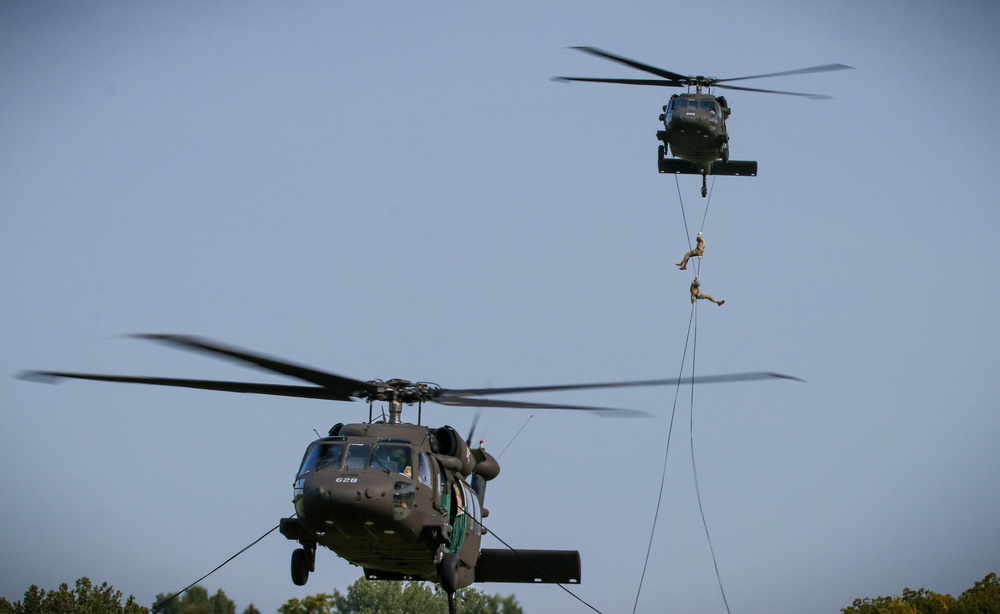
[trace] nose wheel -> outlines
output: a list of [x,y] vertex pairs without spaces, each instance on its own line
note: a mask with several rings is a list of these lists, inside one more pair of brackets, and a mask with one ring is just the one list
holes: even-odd
[[303,548],[299,548],[293,551],[291,558],[291,574],[293,583],[298,586],[304,586],[307,582],[310,572],[315,570],[316,543],[303,543]]

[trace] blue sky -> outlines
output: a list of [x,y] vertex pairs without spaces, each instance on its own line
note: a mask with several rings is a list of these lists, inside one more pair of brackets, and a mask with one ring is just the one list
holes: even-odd
[[[691,448],[723,586],[732,612],[837,611],[857,598],[921,587],[956,595],[999,565],[1000,273],[995,247],[1000,231],[994,145],[999,141],[997,7],[988,2],[748,3],[570,2],[437,5],[249,2],[8,2],[0,5],[0,303],[0,408],[0,594],[13,601],[32,583],[51,588],[85,575],[151,602],[156,593],[181,589],[291,513],[291,478],[314,431],[368,416],[363,405],[78,382],[46,387],[12,378],[23,368],[281,381],[225,363],[122,337],[140,331],[196,334],[361,379],[403,377],[459,388],[673,377],[682,367],[691,275],[673,266],[687,248],[680,201],[693,231],[705,210],[695,177],[655,173],[657,115],[669,89],[550,82],[553,75],[640,77],[637,72],[567,48],[588,44],[684,74],[732,77],[838,62],[857,70],[756,81],[754,86],[833,95],[829,102],[729,91],[733,158],[759,161],[759,177],[715,180],[706,225],[701,287],[727,303],[698,307],[697,372],[704,374],[764,369],[792,373],[808,383],[769,382],[697,388],[692,405],[682,391],[653,551],[637,611],[725,612],[695,498]],[[488,528],[516,548],[579,548],[584,561],[579,596],[605,613],[632,607],[656,505],[673,389],[539,394],[537,400],[645,409],[652,418],[615,420],[567,412],[485,411],[478,429],[489,450],[508,448],[487,496]],[[291,597],[345,588],[360,571],[325,551],[307,587],[293,587],[287,569],[293,544],[275,534],[202,583],[270,613]],[[515,595],[527,611],[579,611],[583,606],[554,586],[482,585],[482,590]],[[472,412],[440,407],[424,411],[424,423],[468,429]]]

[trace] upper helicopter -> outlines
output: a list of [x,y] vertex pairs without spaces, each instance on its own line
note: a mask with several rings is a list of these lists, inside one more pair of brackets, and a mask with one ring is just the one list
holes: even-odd
[[[581,51],[617,62],[660,77],[660,79],[642,79],[555,77],[554,80],[566,82],[572,81],[687,88],[687,92],[672,95],[659,118],[665,127],[655,135],[662,143],[658,149],[658,168],[660,173],[698,174],[702,176],[702,197],[707,195],[706,175],[726,175],[755,176],[757,172],[757,161],[739,161],[730,159],[729,135],[725,124],[732,111],[725,97],[712,95],[711,89],[715,88],[770,93],[805,97],[816,100],[832,98],[831,96],[726,85],[722,83],[751,79],[833,71],[853,68],[840,64],[831,64],[774,73],[724,79],[701,76],[685,76],[619,56],[591,47],[574,47]],[[668,147],[673,158],[666,157]]]
[[[455,591],[477,582],[544,583],[579,583],[582,573],[578,550],[522,550],[481,548],[481,538],[487,532],[481,521],[490,514],[485,507],[486,484],[500,474],[499,462],[481,446],[471,447],[472,431],[464,439],[450,426],[433,428],[421,425],[419,410],[425,402],[464,407],[521,408],[583,410],[622,415],[641,414],[632,410],[481,398],[488,395],[622,387],[677,385],[677,379],[507,388],[446,389],[434,384],[397,379],[361,381],[189,336],[156,334],[134,336],[231,360],[301,380],[312,385],[293,385],[43,371],[30,371],[19,374],[22,379],[50,382],[65,378],[154,385],[341,401],[363,400],[369,403],[369,422],[336,425],[307,447],[293,483],[294,515],[280,520],[279,530],[287,539],[300,543],[291,555],[291,576],[295,585],[304,585],[315,566],[317,547],[323,545],[354,565],[362,567],[368,580],[424,580],[438,584],[447,592],[450,613],[456,613]],[[683,383],[708,383],[797,378],[768,371],[688,378]],[[402,405],[418,404],[418,424],[402,423]],[[388,416],[375,421],[371,407],[378,401],[388,404]]]

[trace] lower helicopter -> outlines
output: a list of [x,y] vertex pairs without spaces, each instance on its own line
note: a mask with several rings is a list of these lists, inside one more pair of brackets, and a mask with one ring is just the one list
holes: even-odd
[[[487,532],[481,521],[490,514],[485,505],[486,483],[500,475],[499,462],[481,446],[471,447],[472,431],[465,440],[450,426],[435,428],[420,425],[420,410],[425,402],[461,407],[584,410],[619,415],[642,414],[633,410],[481,398],[490,395],[585,389],[678,385],[677,379],[505,388],[446,389],[434,384],[399,379],[362,381],[252,353],[192,336],[150,334],[133,336],[220,357],[307,382],[310,386],[45,371],[24,371],[19,378],[52,383],[61,379],[79,379],[342,401],[363,400],[369,403],[369,422],[337,425],[307,447],[293,484],[294,515],[280,520],[280,534],[299,545],[291,555],[292,583],[304,586],[315,567],[318,546],[324,546],[363,570],[367,579],[430,581],[447,592],[450,613],[456,613],[455,591],[478,582],[579,584],[582,566],[578,550],[512,550],[481,548],[481,539]],[[746,373],[688,378],[683,383],[709,383],[798,378],[769,372]],[[418,424],[408,424],[401,421],[402,405],[418,405]],[[372,418],[375,402],[388,403],[388,416],[377,421]]]

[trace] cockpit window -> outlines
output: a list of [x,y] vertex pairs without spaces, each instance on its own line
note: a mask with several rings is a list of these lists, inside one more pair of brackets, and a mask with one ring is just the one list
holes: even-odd
[[702,99],[700,102],[700,109],[708,111],[717,111],[717,109],[715,101],[708,99]]
[[324,469],[339,469],[344,455],[345,444],[341,442],[332,443],[326,442],[316,442],[311,445],[306,454],[299,472],[300,476],[307,473]]
[[[685,109],[688,105],[687,104],[688,100],[684,98],[675,98],[672,104],[672,108],[675,110],[681,110]],[[692,100],[691,102],[696,102]]]
[[367,444],[355,443],[348,446],[346,461],[344,465],[344,470],[362,470],[367,466],[371,445]]
[[368,468],[402,474],[408,477],[412,477],[412,469],[413,465],[411,451],[408,446],[395,444],[381,444],[376,445]]

